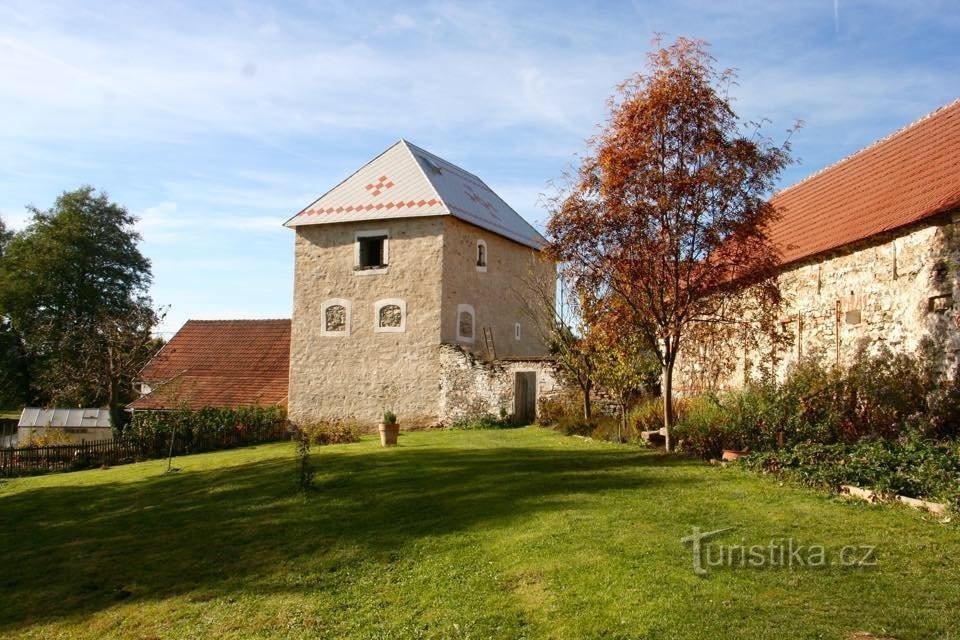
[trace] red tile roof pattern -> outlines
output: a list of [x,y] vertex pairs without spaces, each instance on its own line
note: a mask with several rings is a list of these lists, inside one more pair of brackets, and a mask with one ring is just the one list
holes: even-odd
[[290,336],[290,319],[266,320],[219,320],[211,321],[189,320],[141,371],[136,380],[150,384],[154,391],[129,404],[132,409],[169,409],[182,407],[197,409],[205,406],[230,407],[255,405],[266,406],[284,404],[287,398]]
[[373,196],[379,196],[382,191],[392,188],[395,184],[385,175],[383,175],[378,178],[376,183],[370,183],[366,185],[365,190],[370,191]]
[[771,226],[770,237],[782,252],[782,263],[786,264],[911,224],[950,210],[960,207],[960,98],[904,128],[843,160],[776,194],[771,201],[781,212],[781,218]]
[[440,202],[439,200],[432,198],[430,200],[408,201],[403,201],[382,203],[361,205],[362,204],[322,208],[313,207],[302,211],[299,215],[316,215],[320,214],[343,213],[380,210],[401,209],[406,206],[409,209],[427,207],[432,207]]

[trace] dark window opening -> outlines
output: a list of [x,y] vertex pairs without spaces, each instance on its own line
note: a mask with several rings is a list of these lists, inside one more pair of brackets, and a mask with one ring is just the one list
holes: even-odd
[[358,237],[359,249],[359,269],[380,268],[387,266],[384,257],[384,249],[387,236]]
[[484,244],[478,244],[477,249],[477,267],[485,267],[487,263],[486,260],[486,248]]

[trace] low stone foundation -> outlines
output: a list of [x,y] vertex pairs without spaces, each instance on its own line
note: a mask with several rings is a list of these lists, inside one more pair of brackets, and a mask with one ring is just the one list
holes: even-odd
[[515,386],[517,373],[532,372],[536,377],[536,391],[535,406],[539,406],[541,400],[559,395],[562,390],[561,377],[553,360],[545,357],[504,359],[487,362],[455,345],[443,344],[440,348],[440,422],[447,424],[466,417],[484,414],[500,415],[502,410],[511,415],[515,413]]

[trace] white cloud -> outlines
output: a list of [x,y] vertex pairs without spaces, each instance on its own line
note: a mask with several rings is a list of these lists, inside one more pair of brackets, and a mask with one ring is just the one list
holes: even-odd
[[157,205],[145,208],[135,213],[138,220],[136,227],[145,242],[153,244],[162,244],[181,243],[186,240],[195,240],[202,235],[225,230],[267,232],[278,234],[289,232],[281,225],[284,220],[279,217],[222,213],[210,214],[182,211],[176,202],[163,202]]
[[20,231],[26,227],[29,223],[31,218],[30,214],[25,211],[12,213],[5,211],[0,211],[0,219],[2,219],[8,230]]
[[[960,14],[945,0],[916,4],[889,1],[842,6],[842,29],[836,34],[830,2],[778,3],[761,0],[717,4],[716,0],[640,1],[611,10],[602,5],[452,2],[358,5],[340,0],[279,5],[239,0],[220,5],[179,2],[82,4],[39,0],[7,0],[0,5],[0,209],[12,227],[25,224],[24,203],[48,206],[59,191],[88,181],[107,190],[142,218],[138,225],[157,272],[156,299],[189,316],[196,309],[213,309],[209,316],[246,315],[241,309],[288,304],[289,272],[270,261],[290,261],[289,239],[280,223],[390,143],[404,136],[478,173],[527,219],[542,225],[539,194],[568,167],[605,115],[605,100],[616,83],[642,67],[652,33],[701,36],[713,42],[719,66],[740,66],[737,109],[748,118],[771,117],[773,137],[800,117],[809,124],[794,140],[800,157],[814,158],[803,174],[952,99],[960,78],[953,46],[930,46],[932,29],[960,29]],[[235,309],[220,290],[243,285],[264,264],[280,292]],[[184,264],[184,256],[201,256],[205,263]]]

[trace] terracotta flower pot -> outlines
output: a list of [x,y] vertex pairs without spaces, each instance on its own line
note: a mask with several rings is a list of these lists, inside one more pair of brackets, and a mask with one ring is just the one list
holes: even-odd
[[399,423],[388,424],[380,423],[378,428],[382,446],[393,446],[397,445],[397,442],[399,430]]
[[749,450],[742,450],[724,449],[722,453],[722,460],[727,461],[733,461],[750,454]]

